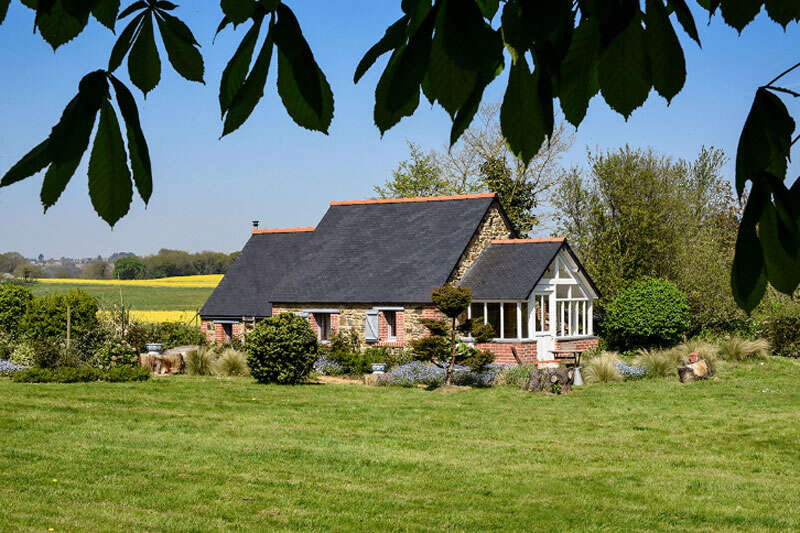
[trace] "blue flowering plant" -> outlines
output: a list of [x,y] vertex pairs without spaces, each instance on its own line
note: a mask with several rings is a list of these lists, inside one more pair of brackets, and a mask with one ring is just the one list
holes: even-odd
[[626,380],[633,380],[642,379],[648,376],[649,373],[646,367],[638,365],[629,365],[623,361],[618,361],[613,363],[620,375]]
[[10,376],[15,373],[21,371],[25,369],[25,367],[15,364],[7,360],[0,359],[0,376]]

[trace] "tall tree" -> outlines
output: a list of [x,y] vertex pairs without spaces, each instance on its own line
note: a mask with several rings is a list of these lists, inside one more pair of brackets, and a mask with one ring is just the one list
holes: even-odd
[[629,283],[647,276],[663,277],[672,281],[686,293],[696,326],[729,327],[744,316],[737,310],[727,284],[727,275],[731,267],[736,230],[741,216],[741,208],[721,170],[727,159],[719,149],[703,148],[695,162],[675,161],[654,151],[627,148],[589,155],[589,174],[575,168],[567,172],[554,194],[555,216],[559,233],[567,237],[598,285],[602,294],[600,309]]
[[435,152],[426,153],[415,143],[407,141],[410,154],[408,159],[401,162],[383,186],[373,186],[374,192],[381,198],[395,198],[428,196],[454,194],[455,192],[451,184],[443,174]]
[[474,124],[451,149],[435,150],[425,153],[417,144],[409,143],[410,158],[402,162],[384,186],[373,188],[380,198],[459,194],[482,192],[498,192],[502,203],[518,233],[525,235],[540,222],[538,213],[547,193],[559,177],[561,156],[572,146],[573,138],[561,121],[549,141],[543,144],[528,165],[512,152],[501,132],[499,103],[481,107]]

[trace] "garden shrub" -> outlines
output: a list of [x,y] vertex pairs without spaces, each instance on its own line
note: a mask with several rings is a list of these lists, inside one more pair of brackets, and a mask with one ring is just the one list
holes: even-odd
[[27,383],[73,383],[98,381],[117,382],[144,381],[150,378],[149,369],[144,367],[116,367],[104,372],[94,368],[84,366],[80,367],[62,367],[55,369],[33,368],[16,372],[11,376],[12,381]]
[[603,325],[607,339],[611,345],[620,349],[627,349],[643,347],[668,346],[677,343],[689,327],[689,313],[686,296],[669,281],[662,279],[645,279],[620,292],[606,309]]
[[123,382],[144,381],[149,380],[151,376],[149,368],[138,366],[119,366],[110,369],[101,375],[101,380],[109,382]]
[[202,347],[201,348],[187,352],[185,358],[185,370],[188,375],[201,376],[207,376],[212,374],[212,365],[217,357],[216,353],[212,348]]
[[329,358],[339,364],[342,368],[342,373],[350,375],[363,374],[371,371],[371,361],[367,358],[366,354],[360,351],[352,352],[347,351],[335,352],[332,351],[327,354]]
[[8,360],[11,354],[14,350],[16,346],[8,334],[0,331],[0,360]]
[[370,361],[374,363],[381,363],[385,364],[387,370],[410,362],[414,360],[413,352],[409,349],[381,347],[371,347],[364,351]]
[[800,305],[795,304],[793,305],[788,305],[772,314],[765,319],[762,326],[763,334],[767,337],[774,350],[777,355],[796,358],[800,357]]
[[256,380],[262,383],[272,383],[291,384],[303,381],[311,370],[320,350],[315,332],[311,328],[307,320],[291,313],[282,313],[259,322],[248,336],[246,342],[247,360],[251,373]]
[[358,334],[355,330],[350,329],[346,330],[339,330],[330,335],[328,348],[330,352],[349,353],[360,351],[361,340]]
[[20,326],[20,322],[26,311],[28,306],[33,299],[32,293],[26,288],[11,284],[0,284],[0,334],[4,333],[13,339],[18,337]]
[[589,359],[583,364],[584,368],[583,375],[587,382],[615,382],[623,380],[616,363],[622,362],[616,352],[604,352],[599,355]]
[[525,364],[523,365],[508,366],[502,369],[495,381],[496,385],[512,386],[519,388],[525,388],[530,381],[531,373],[532,371],[537,369],[536,364]]
[[119,366],[133,366],[139,364],[138,355],[136,351],[128,343],[118,338],[110,337],[95,354],[93,361],[94,366],[102,370],[107,370]]
[[431,298],[434,305],[446,316],[453,319],[460,315],[470,304],[472,297],[470,289],[466,287],[455,287],[451,285],[445,285],[432,291]]
[[159,323],[148,324],[144,326],[148,343],[161,343],[166,350],[178,346],[205,345],[206,340],[205,334],[199,328],[179,322],[163,322]]
[[487,323],[474,322],[471,326],[471,335],[475,343],[484,343],[489,341],[496,337],[496,334],[492,325]]
[[64,346],[55,338],[45,338],[31,341],[31,345],[33,349],[33,366],[40,368],[47,368],[51,369],[63,365],[65,362],[64,357],[65,353]]
[[770,354],[770,342],[764,339],[747,340],[735,335],[723,338],[718,344],[718,352],[721,359],[732,361],[741,361],[750,358],[763,358]]
[[22,342],[18,343],[7,359],[18,366],[29,367],[34,366],[35,356],[35,352],[33,347],[31,341],[24,341]]
[[249,372],[246,354],[231,348],[227,348],[222,353],[211,365],[211,370],[214,375],[223,377],[240,376],[248,376]]
[[19,325],[20,332],[28,338],[40,340],[51,338],[66,339],[67,329],[67,308],[70,307],[71,339],[76,341],[82,337],[95,332],[98,328],[98,321],[97,317],[98,307],[97,301],[86,291],[79,289],[72,289],[66,293],[56,293],[43,295],[35,298],[28,304],[27,309]]
[[415,359],[422,361],[435,361],[441,365],[445,365],[450,357],[451,349],[451,342],[449,338],[437,335],[431,335],[414,340],[411,344]]

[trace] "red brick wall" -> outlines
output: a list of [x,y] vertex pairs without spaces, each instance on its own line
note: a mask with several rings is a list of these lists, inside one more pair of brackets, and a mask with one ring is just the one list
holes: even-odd
[[394,311],[395,315],[395,332],[396,340],[392,341],[387,340],[389,336],[388,329],[388,323],[385,316],[386,311],[379,311],[379,339],[378,346],[399,347],[405,346],[405,328],[404,311]]
[[594,348],[598,347],[599,337],[588,337],[584,338],[571,340],[567,339],[562,341],[556,340],[556,350],[565,347],[571,348],[574,347],[581,351],[585,351]]
[[515,365],[516,361],[511,350],[512,347],[516,348],[518,354],[521,360],[525,363],[533,363],[537,358],[537,344],[534,340],[533,342],[493,342],[477,344],[477,348],[490,351],[495,354],[495,364]]

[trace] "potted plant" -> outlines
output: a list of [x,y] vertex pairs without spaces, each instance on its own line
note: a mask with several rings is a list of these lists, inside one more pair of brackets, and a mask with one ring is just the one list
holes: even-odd
[[155,353],[160,354],[163,350],[163,344],[159,343],[147,343],[146,346],[147,351],[151,353]]

